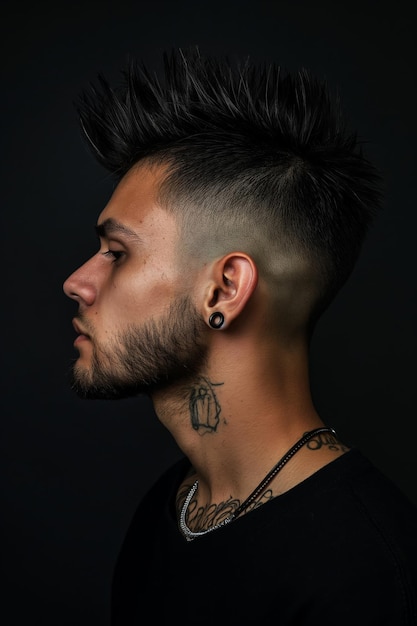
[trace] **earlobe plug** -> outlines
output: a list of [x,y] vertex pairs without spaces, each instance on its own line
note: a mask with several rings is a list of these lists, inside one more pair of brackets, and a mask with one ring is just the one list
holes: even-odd
[[221,312],[215,311],[217,312],[212,313],[209,318],[209,325],[214,329],[218,329],[222,327],[224,323],[224,316]]

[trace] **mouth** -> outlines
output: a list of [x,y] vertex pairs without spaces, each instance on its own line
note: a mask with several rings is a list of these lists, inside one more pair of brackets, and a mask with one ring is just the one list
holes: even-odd
[[76,319],[74,318],[72,322],[74,329],[78,336],[77,337],[75,341],[77,342],[82,340],[85,339],[90,339],[90,337],[88,333],[86,333],[82,327]]

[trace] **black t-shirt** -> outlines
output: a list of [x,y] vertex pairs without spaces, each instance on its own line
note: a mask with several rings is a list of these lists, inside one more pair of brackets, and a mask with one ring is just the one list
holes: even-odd
[[288,491],[227,525],[188,543],[178,530],[175,513],[175,494],[189,466],[187,459],[181,459],[165,472],[141,502],[131,522],[115,568],[112,592],[112,626],[138,625],[145,623],[210,625],[272,624],[276,626],[417,626],[417,509],[400,490],[357,450],[351,450]]

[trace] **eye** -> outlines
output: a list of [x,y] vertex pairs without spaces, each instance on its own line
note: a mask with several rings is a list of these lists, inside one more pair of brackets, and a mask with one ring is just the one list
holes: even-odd
[[124,255],[124,251],[115,250],[111,250],[109,249],[108,251],[101,253],[104,255],[103,256],[111,258],[113,263],[115,263]]

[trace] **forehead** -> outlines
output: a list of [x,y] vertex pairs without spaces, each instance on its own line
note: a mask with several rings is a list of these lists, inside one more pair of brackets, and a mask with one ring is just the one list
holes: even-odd
[[163,167],[142,165],[133,167],[119,182],[107,204],[100,215],[98,221],[98,226],[112,224],[117,224],[117,228],[111,228],[113,234],[117,231],[120,236],[134,240],[136,235],[139,241],[147,235],[151,237],[160,236],[172,238],[177,235],[177,223],[172,213],[161,207],[158,198],[160,185],[163,179]]

